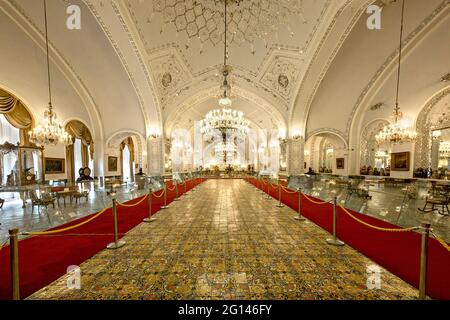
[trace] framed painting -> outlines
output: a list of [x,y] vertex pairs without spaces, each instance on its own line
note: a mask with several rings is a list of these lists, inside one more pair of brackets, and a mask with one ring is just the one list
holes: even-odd
[[118,158],[113,156],[108,156],[108,171],[113,172],[118,170]]
[[391,153],[391,171],[409,171],[410,169],[410,152],[400,152],[396,153]]
[[344,169],[345,167],[345,158],[336,158],[336,169]]
[[48,174],[61,174],[65,173],[65,159],[63,158],[48,158],[46,157],[44,162],[45,168],[45,173]]

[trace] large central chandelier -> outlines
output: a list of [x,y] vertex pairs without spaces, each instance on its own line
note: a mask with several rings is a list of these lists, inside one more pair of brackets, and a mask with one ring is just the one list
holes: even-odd
[[225,139],[226,135],[232,135],[238,137],[244,137],[249,131],[249,122],[244,117],[243,112],[230,109],[232,101],[229,97],[229,93],[231,89],[228,78],[231,71],[231,67],[227,63],[227,1],[224,1],[225,6],[224,15],[225,19],[224,48],[224,59],[223,66],[221,70],[223,77],[223,81],[221,87],[222,96],[219,100],[219,105],[222,109],[216,109],[207,113],[205,117],[200,123],[200,130],[203,135],[210,136],[218,135],[224,139],[223,142],[226,143]]
[[395,143],[412,142],[416,139],[417,135],[416,131],[411,130],[405,126],[401,123],[402,113],[400,112],[399,101],[400,73],[401,69],[402,47],[403,26],[405,1],[403,0],[402,5],[401,19],[400,30],[399,53],[398,66],[397,79],[396,96],[396,100],[393,114],[394,118],[394,123],[384,127],[375,137],[376,141],[380,145],[388,143]]
[[47,21],[47,11],[46,0],[44,0],[44,7],[45,29],[46,49],[47,67],[48,85],[49,99],[48,110],[45,111],[44,116],[46,122],[44,126],[40,125],[36,127],[29,131],[29,138],[30,142],[35,144],[39,146],[46,145],[55,145],[59,143],[72,144],[72,137],[64,129],[62,124],[57,120],[57,116],[53,109],[52,103],[51,84],[49,54],[48,32]]

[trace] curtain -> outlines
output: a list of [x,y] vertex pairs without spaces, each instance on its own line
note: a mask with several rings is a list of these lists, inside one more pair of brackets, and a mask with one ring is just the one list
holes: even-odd
[[81,151],[80,149],[81,155],[81,163],[83,167],[89,166],[89,149],[88,151],[89,146],[82,144],[81,145]]
[[0,89],[0,114],[3,114],[8,122],[14,127],[19,129],[20,137],[20,141],[21,145],[29,145],[29,139],[28,132],[31,128],[33,124],[32,118],[29,112],[22,102],[10,94],[5,91]]
[[75,168],[74,149],[74,144],[72,144],[66,146],[66,167],[67,179],[70,183],[75,181]]
[[3,114],[11,112],[20,102],[18,99],[11,95],[7,92],[1,89],[0,90],[0,114]]
[[83,167],[82,150],[82,144],[80,140],[79,139],[75,139],[75,142],[73,146],[74,154],[74,176],[77,177],[78,175],[79,169]]
[[65,128],[68,133],[73,137],[74,143],[78,138],[81,143],[81,149],[75,150],[73,145],[66,147],[67,174],[68,180],[74,182],[77,176],[78,172],[76,169],[77,165],[75,162],[75,152],[77,153],[76,158],[77,160],[79,155],[82,155],[80,160],[83,167],[89,166],[89,157],[93,160],[94,152],[94,145],[93,141],[92,136],[88,128],[80,121],[76,120],[72,120],[66,124]]
[[125,163],[124,158],[124,151],[125,147],[128,147],[129,155],[128,159],[129,165],[129,169],[127,167],[126,172],[129,170],[130,174],[130,181],[134,181],[134,176],[133,174],[134,170],[133,166],[134,160],[134,145],[133,141],[131,137],[129,137],[122,141],[122,142],[120,146],[121,154],[121,160],[122,168],[121,172],[123,177],[125,173],[124,167],[123,169]]
[[[90,146],[89,150],[90,154],[90,157],[93,158],[94,149],[92,136],[88,128],[81,122],[77,120],[73,120],[68,123],[67,124],[65,128],[66,130],[73,138],[80,139],[83,145],[87,147],[88,146]],[[89,163],[87,159],[86,164]]]

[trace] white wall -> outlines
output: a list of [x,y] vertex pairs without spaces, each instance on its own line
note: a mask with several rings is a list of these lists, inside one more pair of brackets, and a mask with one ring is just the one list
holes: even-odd
[[410,152],[410,170],[408,171],[392,171],[392,160],[391,162],[391,166],[390,177],[397,178],[413,178],[414,162],[414,144],[410,143],[404,143],[402,144],[398,144],[394,145],[392,149],[392,153],[403,152]]
[[[332,166],[333,174],[342,175],[348,175],[349,171],[348,152],[348,150],[344,149],[334,149],[333,155],[333,161]],[[344,158],[344,169],[337,169],[336,166],[336,159],[338,158]]]
[[[67,163],[65,153],[65,146],[61,144],[59,144],[55,146],[46,146],[44,150],[44,163],[45,161],[45,157],[50,158],[64,158],[65,160],[65,173],[63,174],[45,174],[44,180],[50,180],[67,179]],[[44,169],[45,167],[45,162],[44,164]]]

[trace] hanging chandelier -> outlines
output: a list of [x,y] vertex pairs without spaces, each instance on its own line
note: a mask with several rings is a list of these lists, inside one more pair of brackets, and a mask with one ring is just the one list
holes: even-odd
[[394,119],[393,123],[386,126],[375,136],[376,142],[380,145],[388,143],[395,143],[412,142],[416,140],[417,134],[416,132],[412,130],[401,124],[402,113],[400,112],[399,101],[400,75],[401,69],[402,47],[403,26],[405,1],[403,0],[402,5],[401,17],[400,32],[399,51],[398,68],[397,77],[396,96],[396,100],[393,115]]
[[46,122],[44,126],[40,125],[29,131],[29,141],[39,146],[46,145],[55,145],[59,143],[63,143],[69,145],[73,143],[72,138],[65,130],[62,124],[57,120],[57,116],[53,109],[52,102],[50,69],[49,56],[48,30],[47,21],[47,11],[46,0],[44,0],[45,35],[46,45],[47,70],[49,98],[48,109],[45,111],[44,116]]
[[223,138],[223,142],[226,143],[226,135],[232,135],[241,138],[249,132],[249,122],[244,117],[243,112],[230,109],[232,101],[229,97],[229,92],[232,90],[228,78],[232,68],[227,63],[227,59],[228,55],[227,50],[227,1],[224,1],[225,6],[224,13],[225,20],[224,47],[224,62],[221,71],[223,77],[223,81],[220,88],[221,89],[222,95],[218,102],[221,109],[216,109],[207,113],[204,119],[200,121],[200,132],[204,135],[211,137],[218,134],[219,136]]

